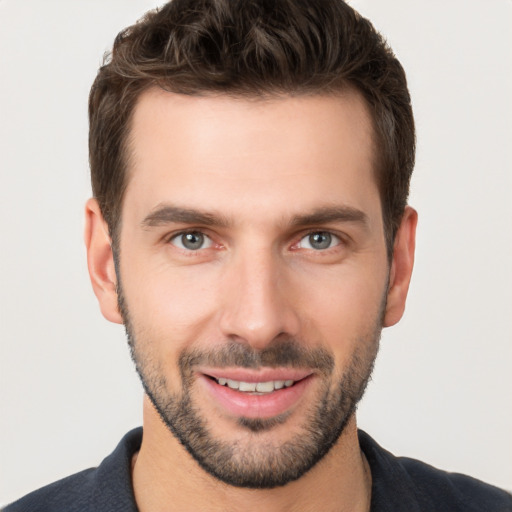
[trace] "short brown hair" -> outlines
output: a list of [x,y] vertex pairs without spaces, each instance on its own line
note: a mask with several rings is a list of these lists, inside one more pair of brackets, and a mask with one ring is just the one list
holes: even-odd
[[406,205],[415,153],[415,132],[411,104],[404,70],[385,41],[369,22],[341,0],[173,0],[161,8],[148,13],[137,23],[118,34],[111,54],[107,55],[92,87],[89,100],[89,151],[92,187],[115,244],[118,232],[122,202],[127,183],[126,171],[129,159],[127,143],[133,111],[140,93],[155,85],[171,92],[193,95],[219,93],[236,97],[263,97],[274,94],[333,94],[347,87],[355,88],[365,98],[373,119],[376,142],[376,178],[380,191],[388,252],[392,253],[393,241]]

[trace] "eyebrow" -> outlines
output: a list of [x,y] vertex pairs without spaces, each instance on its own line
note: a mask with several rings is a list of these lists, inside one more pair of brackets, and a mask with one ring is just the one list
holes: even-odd
[[177,207],[169,205],[161,205],[152,210],[143,220],[141,224],[144,228],[156,227],[171,223],[199,224],[209,226],[227,227],[229,223],[225,217],[213,213],[192,209]]
[[370,223],[367,214],[360,210],[349,206],[327,206],[316,209],[309,213],[302,215],[297,215],[293,217],[290,223],[293,226],[300,226],[317,225],[336,222],[349,222],[358,223],[366,226]]
[[[151,228],[173,223],[196,224],[217,227],[227,227],[231,224],[226,217],[215,213],[192,209],[173,206],[164,204],[156,207],[145,217],[141,223],[143,228]],[[361,210],[348,206],[327,206],[315,209],[308,213],[294,216],[288,224],[292,227],[319,225],[328,223],[339,222],[348,222],[359,223],[365,226],[369,223],[367,215]]]

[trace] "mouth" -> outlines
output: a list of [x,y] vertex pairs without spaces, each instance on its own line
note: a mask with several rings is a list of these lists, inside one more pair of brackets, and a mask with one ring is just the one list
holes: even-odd
[[299,403],[314,379],[313,373],[309,371],[291,369],[254,371],[243,369],[233,369],[231,370],[206,370],[198,374],[198,381],[204,385],[209,396],[215,405],[225,411],[229,416],[252,418],[271,418],[288,412]]
[[288,388],[294,385],[296,381],[290,379],[288,380],[273,380],[262,382],[251,382],[239,381],[222,377],[217,379],[214,377],[210,377],[220,385],[229,387],[230,389],[237,390],[241,392],[259,395],[264,395],[284,388]]

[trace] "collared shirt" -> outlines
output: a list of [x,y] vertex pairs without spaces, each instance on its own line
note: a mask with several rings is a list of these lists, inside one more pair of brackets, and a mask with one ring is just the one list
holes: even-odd
[[[464,475],[441,471],[414,459],[396,457],[382,448],[365,432],[359,430],[359,442],[371,468],[372,484],[371,512],[512,512],[512,495],[499,489]],[[83,471],[35,491],[6,507],[3,512],[137,512],[131,479],[131,463],[133,455],[140,449],[142,438],[142,427],[126,434],[113,453],[106,458],[98,467]]]

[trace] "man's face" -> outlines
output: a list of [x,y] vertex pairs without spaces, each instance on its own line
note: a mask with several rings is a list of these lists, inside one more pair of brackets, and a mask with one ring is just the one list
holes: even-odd
[[133,119],[129,179],[122,211],[118,270],[120,303],[135,361],[147,393],[164,421],[203,468],[229,484],[253,487],[271,487],[288,483],[312,467],[335,444],[362,394],[376,356],[386,299],[389,272],[379,194],[375,180],[371,122],[363,102],[355,92],[336,97],[287,97],[265,100],[239,100],[220,96],[197,98],[153,90],[142,95]]

